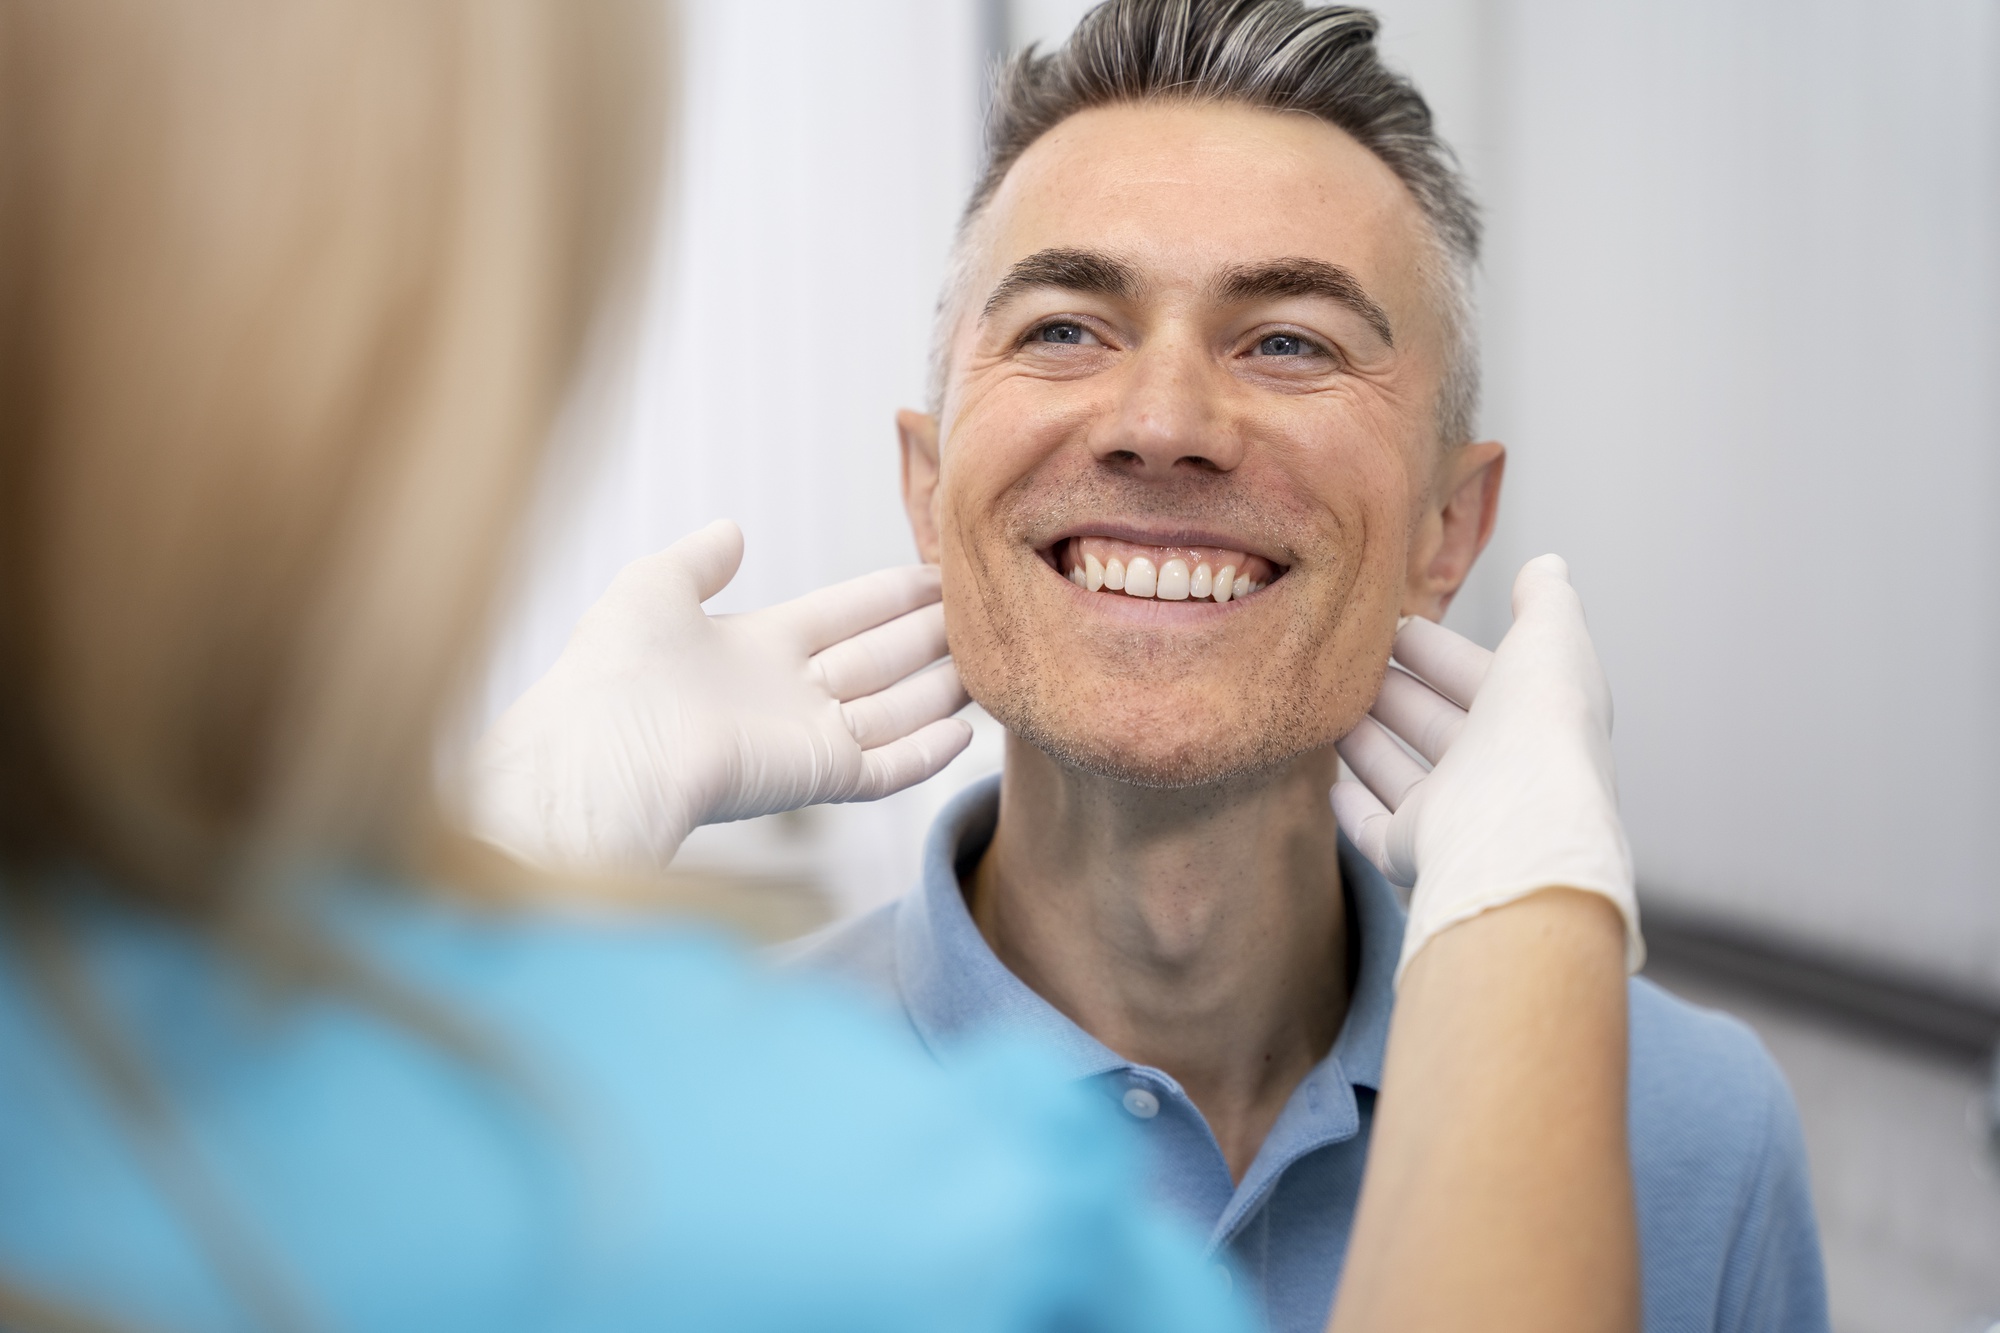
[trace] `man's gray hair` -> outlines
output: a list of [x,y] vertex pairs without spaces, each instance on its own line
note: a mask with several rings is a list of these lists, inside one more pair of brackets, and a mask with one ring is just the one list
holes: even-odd
[[971,233],[1007,172],[1034,142],[1069,116],[1097,106],[1148,101],[1211,101],[1306,113],[1341,129],[1382,160],[1408,188],[1432,231],[1436,252],[1429,276],[1447,329],[1446,367],[1438,405],[1438,430],[1447,444],[1471,440],[1480,384],[1471,291],[1481,232],[1479,214],[1449,147],[1438,137],[1428,105],[1409,80],[1382,65],[1374,42],[1379,20],[1364,8],[1306,5],[1300,0],[1107,0],[1086,14],[1063,47],[1044,55],[1031,46],[999,69],[987,120],[984,168],[961,220],[933,346],[932,409],[941,411],[951,339],[969,275]]

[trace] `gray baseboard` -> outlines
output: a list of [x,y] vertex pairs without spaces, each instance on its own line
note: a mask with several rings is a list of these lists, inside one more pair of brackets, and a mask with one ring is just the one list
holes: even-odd
[[1859,1030],[1900,1044],[1922,1046],[1941,1056],[1986,1064],[2000,1047],[2000,997],[1979,994],[1938,979],[1918,975],[1858,957],[1830,952],[1736,923],[1658,905],[1656,900],[1644,899],[1643,922],[1651,967],[1699,974],[1715,982],[1736,986],[1816,1019]]

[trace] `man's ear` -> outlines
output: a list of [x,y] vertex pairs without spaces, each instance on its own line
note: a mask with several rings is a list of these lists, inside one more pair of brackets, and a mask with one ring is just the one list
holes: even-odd
[[902,483],[904,503],[920,558],[927,563],[938,564],[940,546],[937,501],[940,461],[937,419],[930,414],[904,409],[897,412],[896,421],[901,450]]
[[1490,538],[1495,524],[1505,464],[1505,447],[1498,442],[1486,441],[1457,446],[1441,463],[1437,492],[1443,502],[1426,516],[1411,552],[1411,564],[1402,613],[1440,620]]

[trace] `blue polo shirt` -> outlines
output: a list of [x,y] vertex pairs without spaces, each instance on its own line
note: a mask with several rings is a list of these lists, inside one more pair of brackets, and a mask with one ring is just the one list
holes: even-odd
[[[921,883],[907,896],[867,916],[831,928],[787,951],[795,963],[844,973],[896,1001],[915,1041],[946,1066],[965,1057],[968,1036],[999,1030],[1028,1034],[1056,1056],[1070,1077],[1095,1089],[1129,1118],[1148,1145],[1154,1194],[1205,1232],[1210,1254],[1227,1257],[1279,1333],[1307,1333],[1325,1326],[1353,1223],[1381,1075],[1405,915],[1391,887],[1343,838],[1340,866],[1358,938],[1359,965],[1344,1024],[1331,1050],[1295,1090],[1240,1185],[1232,1182],[1224,1156],[1200,1112],[1172,1076],[1118,1055],[1068,1019],[1005,968],[984,941],[968,911],[957,874],[990,842],[998,811],[998,777],[973,785],[942,812],[926,844]],[[1822,1267],[1796,1110],[1782,1077],[1756,1038],[1741,1022],[1685,1003],[1636,978],[1630,989],[1630,1136],[1642,1248],[1646,1327],[1649,1332],[1820,1333],[1828,1327]]]

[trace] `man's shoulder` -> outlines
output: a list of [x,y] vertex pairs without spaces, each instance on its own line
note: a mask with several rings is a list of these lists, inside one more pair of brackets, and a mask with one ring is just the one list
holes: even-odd
[[781,967],[802,969],[840,977],[882,995],[893,995],[897,992],[896,924],[900,899],[849,920],[834,923],[796,941],[778,947],[770,953],[771,960]]
[[1630,1132],[1635,1191],[1644,1250],[1648,1326],[1824,1332],[1826,1324],[1824,1284],[1802,1135],[1792,1095],[1774,1060],[1750,1027],[1731,1016],[1697,1007],[1640,978],[1630,988]]
[[1660,1148],[1684,1150],[1714,1169],[1728,1161],[1765,1152],[1774,1116],[1791,1118],[1795,1115],[1784,1078],[1760,1040],[1746,1024],[1732,1016],[1693,1005],[1643,978],[1633,980],[1629,991],[1631,1047],[1630,1091],[1635,1132],[1643,1126]]

